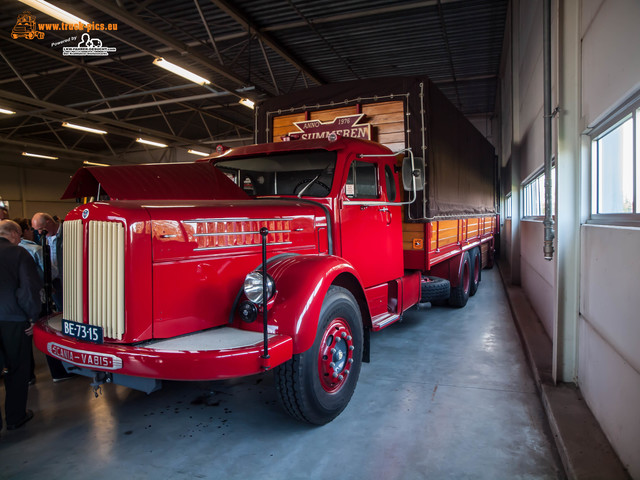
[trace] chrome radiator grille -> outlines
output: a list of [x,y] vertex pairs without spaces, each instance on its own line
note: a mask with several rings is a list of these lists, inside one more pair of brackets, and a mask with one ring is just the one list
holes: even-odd
[[[88,226],[88,254],[87,295],[89,323],[102,327],[104,336],[120,340],[125,332],[124,317],[124,226],[119,222],[89,221]],[[64,221],[63,286],[64,299],[63,314],[65,319],[82,323],[84,302],[83,285],[83,228],[82,220]]]
[[83,237],[82,220],[73,220],[63,222],[63,314],[64,318],[75,322],[83,322],[83,291],[82,284],[83,278],[82,274],[83,270]]
[[88,286],[88,301],[89,323],[103,327],[104,336],[121,340],[124,332],[124,228],[121,223],[97,221],[89,221]]

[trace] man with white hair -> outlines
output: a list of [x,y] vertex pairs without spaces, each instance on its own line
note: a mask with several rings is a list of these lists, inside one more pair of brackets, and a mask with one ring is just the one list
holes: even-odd
[[5,370],[4,380],[6,393],[5,402],[5,413],[7,429],[12,430],[20,427],[33,418],[33,412],[26,409],[30,371],[31,349],[31,336],[33,332],[33,322],[37,319],[41,309],[40,294],[42,284],[35,262],[29,253],[19,245],[22,231],[19,225],[14,221],[5,219],[0,221],[0,350]]
[[50,248],[51,272],[51,277],[53,288],[52,297],[58,311],[62,311],[62,273],[62,244],[63,240],[62,233],[62,227],[49,213],[39,212],[33,215],[31,223],[33,228],[41,235],[46,231],[46,241]]

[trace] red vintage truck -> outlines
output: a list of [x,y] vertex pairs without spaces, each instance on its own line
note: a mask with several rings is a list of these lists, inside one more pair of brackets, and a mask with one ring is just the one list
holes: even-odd
[[[496,212],[475,204],[473,212],[437,213],[453,207],[436,187],[450,184],[455,173],[440,165],[430,167],[431,151],[417,157],[402,144],[400,156],[381,143],[356,137],[347,127],[361,122],[335,122],[340,132],[322,130],[322,125],[335,123],[310,119],[317,139],[297,139],[303,127],[277,141],[228,149],[220,146],[214,156],[189,164],[165,164],[82,168],[73,178],[63,198],[93,196],[96,200],[73,209],[64,221],[64,312],[41,320],[36,326],[35,343],[40,350],[64,361],[68,370],[93,378],[93,386],[111,382],[150,392],[158,389],[162,380],[215,380],[258,374],[272,369],[282,406],[296,419],[320,425],[331,421],[346,407],[355,389],[362,363],[370,360],[369,335],[401,319],[404,311],[422,301],[447,301],[461,308],[478,285],[481,266],[492,262]],[[493,179],[475,175],[493,161],[492,148],[490,158],[477,149],[456,162],[474,161],[457,179],[470,177],[471,192],[487,204],[486,185],[492,198]],[[457,141],[473,142],[487,146],[480,133],[459,127]],[[433,107],[433,100],[421,98],[422,110]],[[426,79],[420,79],[421,88],[433,88]],[[407,122],[410,105],[403,104],[403,114]],[[451,119],[461,120],[446,103]],[[458,200],[464,203],[466,192],[458,190]],[[434,139],[429,150],[437,152],[438,141]],[[377,136],[378,123],[367,127]],[[460,165],[451,159],[455,171]]]

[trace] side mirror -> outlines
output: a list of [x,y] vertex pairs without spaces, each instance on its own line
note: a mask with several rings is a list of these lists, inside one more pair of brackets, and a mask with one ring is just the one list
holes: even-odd
[[422,191],[424,188],[424,177],[423,173],[425,167],[423,158],[407,156],[403,159],[402,168],[402,177],[403,187],[405,191],[413,191],[414,187],[413,179],[415,179],[415,191]]

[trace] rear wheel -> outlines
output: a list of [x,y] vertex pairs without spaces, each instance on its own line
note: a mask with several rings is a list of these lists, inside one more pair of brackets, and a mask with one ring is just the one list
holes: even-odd
[[293,355],[292,359],[274,370],[277,390],[282,404],[288,413],[299,420],[314,424],[321,425],[329,422],[339,415],[347,405],[355,389],[361,368],[363,347],[363,329],[360,311],[356,300],[348,290],[333,285],[328,291],[323,302],[315,340],[313,346],[305,352]]
[[494,265],[495,261],[495,251],[494,247],[493,242],[492,242],[488,244],[487,253],[487,255],[485,267],[487,269],[492,269]]
[[454,307],[461,308],[465,306],[469,298],[471,273],[470,261],[468,252],[465,252],[463,255],[458,284],[457,286],[451,288],[451,293],[448,304]]
[[469,253],[471,271],[470,280],[470,288],[469,292],[470,296],[474,296],[480,284],[481,278],[481,271],[482,267],[481,254],[480,249],[477,247],[472,249]]

